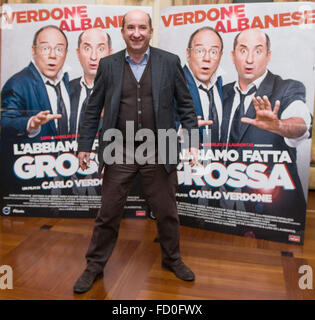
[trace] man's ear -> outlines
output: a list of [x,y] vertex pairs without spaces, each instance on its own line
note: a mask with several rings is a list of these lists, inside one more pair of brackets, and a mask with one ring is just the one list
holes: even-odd
[[233,49],[231,52],[231,56],[233,64],[235,64],[235,52]]
[[186,60],[189,61],[190,57],[190,52],[191,52],[190,48],[186,48]]
[[269,49],[267,53],[268,59],[268,64],[269,64],[271,57],[271,55],[272,51],[270,50]]

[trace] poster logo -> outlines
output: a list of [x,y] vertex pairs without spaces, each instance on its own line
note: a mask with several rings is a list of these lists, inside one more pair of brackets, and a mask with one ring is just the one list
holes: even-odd
[[11,208],[9,207],[4,207],[2,210],[2,212],[3,214],[8,215],[11,213]]
[[144,211],[136,211],[136,216],[145,216],[146,214],[146,212]]
[[300,236],[289,235],[289,241],[300,243]]

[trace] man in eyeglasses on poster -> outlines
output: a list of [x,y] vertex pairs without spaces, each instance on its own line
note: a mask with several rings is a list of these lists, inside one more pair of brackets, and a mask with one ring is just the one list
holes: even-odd
[[65,135],[69,134],[70,109],[69,86],[69,78],[64,66],[68,48],[68,41],[63,31],[54,25],[51,25],[40,28],[35,34],[32,47],[32,61],[26,68],[12,76],[6,83],[1,91],[2,105],[2,115],[1,119],[2,137],[5,141],[12,140],[16,142],[28,141],[26,142],[35,142],[40,141],[40,137],[46,136]]
[[[220,62],[223,52],[223,41],[219,33],[214,29],[210,27],[201,27],[192,33],[189,39],[186,51],[186,57],[187,63],[183,68],[189,90],[194,102],[198,120],[199,132],[200,149],[204,149],[205,155],[210,148],[215,149],[215,144],[220,142],[222,115],[222,82],[221,71],[219,67]],[[218,206],[218,201],[214,199],[198,198],[198,204],[209,206]],[[205,159],[201,163],[206,167],[209,161]],[[209,187],[206,185],[200,188],[203,190],[209,190]],[[190,191],[191,186],[187,187]],[[216,190],[212,188],[213,193]],[[198,188],[196,185],[194,188]]]
[[188,64],[183,67],[188,86],[194,102],[198,119],[198,123],[200,130],[200,142],[208,145],[210,143],[218,143],[220,139],[220,125],[222,121],[222,79],[220,72],[219,66],[223,51],[223,42],[219,33],[211,27],[201,27],[191,34],[186,51],[186,59]]

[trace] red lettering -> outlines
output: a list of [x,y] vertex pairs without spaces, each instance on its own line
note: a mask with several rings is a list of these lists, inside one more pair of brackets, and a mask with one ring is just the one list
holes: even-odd
[[271,24],[274,27],[278,27],[278,15],[277,14],[273,15],[273,19],[271,16],[267,16],[263,17],[265,18],[265,27],[268,28],[269,28]]
[[233,6],[229,6],[231,7],[227,7],[229,8],[227,9],[224,7],[221,8],[221,18],[223,21],[226,17],[231,18],[233,14]]
[[[89,18],[83,18],[85,19],[81,19],[81,30],[85,30],[92,28],[91,21],[91,19]],[[80,30],[79,28],[76,29],[72,28],[72,31]],[[74,20],[71,20],[71,22],[74,22]]]
[[227,32],[236,32],[239,30],[235,27],[234,29],[232,26],[232,21],[231,20],[227,20]]
[[[97,17],[95,20],[93,27],[96,28],[100,28],[105,29],[105,26],[103,22],[100,17]],[[108,28],[107,24],[106,27]],[[87,19],[82,19],[85,20]]]
[[279,25],[282,27],[286,26],[290,26],[291,25],[290,18],[290,13],[282,13],[280,14],[279,15]]
[[181,25],[183,25],[183,16],[180,12],[179,14],[175,14],[174,17],[174,26]]
[[239,5],[235,5],[234,7],[234,11],[235,15],[239,18],[244,18],[246,17],[245,12],[245,5],[243,4]]
[[247,18],[240,18],[242,19],[238,19],[238,31],[240,31],[244,30],[249,29],[249,19]]
[[218,21],[215,28],[218,32],[226,33],[227,32],[222,21]]
[[[106,17],[105,20],[106,28],[109,28],[111,24],[114,28],[117,28],[118,26],[118,20],[116,15],[112,20],[110,17]],[[105,28],[104,26],[103,28]]]
[[[64,17],[65,19],[69,19],[69,15],[71,18],[75,18],[76,12],[76,7],[72,7],[71,9],[66,7],[64,9]],[[72,8],[72,12],[71,10]]]
[[7,13],[7,12],[2,13],[4,14],[0,14],[0,18],[2,15],[4,16],[6,21],[8,24],[12,24],[15,16],[16,14],[16,12],[12,12],[12,15],[9,17]]
[[66,20],[62,20],[59,27],[61,30],[69,32],[71,31],[68,25]]
[[301,12],[295,11],[297,12],[293,12],[291,18],[292,16],[292,20],[295,20],[292,23],[292,25],[299,25],[303,23],[302,12]]
[[77,9],[78,16],[81,18],[86,18],[88,17],[87,12],[87,7],[85,6],[78,6]]
[[188,24],[188,22],[191,24],[195,23],[194,22],[193,20],[194,16],[193,12],[185,12],[184,15],[184,24]]
[[173,15],[169,15],[168,19],[166,20],[165,16],[161,16],[163,22],[166,27],[169,27],[172,19],[173,17]]
[[49,19],[49,11],[45,9],[41,9],[37,12],[39,13],[39,20],[41,21],[45,21]]
[[252,22],[251,27],[252,28],[257,28],[264,29],[264,26],[262,22],[258,16],[255,16]]
[[17,12],[17,16],[16,21],[18,23],[25,23],[27,22],[26,15],[26,11],[19,11],[21,12]]
[[[210,9],[207,13],[207,16],[208,20],[213,21],[217,20],[218,19],[220,15],[220,11],[216,8],[214,8]],[[213,14],[214,12],[214,16]]]
[[63,16],[63,11],[59,8],[54,8],[51,12],[51,18],[56,19],[54,20],[58,20],[62,18]]
[[37,11],[33,10],[31,10],[27,12],[27,17],[28,15],[27,21],[29,22],[33,21],[36,22],[38,21],[37,17],[38,15]]
[[314,18],[315,10],[311,10],[307,11],[304,11],[305,19],[305,24],[309,24],[314,23]]
[[[199,23],[204,21],[206,17],[206,15],[205,11],[195,11],[195,23]],[[201,17],[198,16],[201,15]]]

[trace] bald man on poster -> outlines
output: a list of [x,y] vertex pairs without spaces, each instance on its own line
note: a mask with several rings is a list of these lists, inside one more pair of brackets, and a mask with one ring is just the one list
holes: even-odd
[[112,41],[110,35],[103,30],[98,28],[93,28],[82,32],[79,36],[78,41],[78,45],[76,52],[79,61],[82,67],[83,73],[81,77],[74,79],[70,81],[70,93],[72,114],[74,119],[71,123],[71,133],[76,134],[78,133],[80,123],[90,95],[93,89],[96,74],[100,59],[112,54],[113,51],[112,46]]
[[[309,129],[311,128],[312,117],[305,102],[305,87],[301,82],[290,79],[285,80],[269,71],[267,67],[271,58],[271,43],[268,35],[259,29],[249,29],[241,32],[235,37],[232,54],[232,59],[238,74],[238,81],[223,86],[223,105],[224,111],[222,127],[222,143],[254,143],[252,150],[274,150],[287,151],[293,163],[285,163],[295,189],[276,187],[270,191],[273,197],[272,203],[265,203],[234,201],[225,201],[224,206],[231,209],[257,213],[264,213],[275,216],[282,216],[294,219],[303,223],[306,206],[306,202],[297,168],[297,145],[310,137]],[[270,156],[268,162],[264,163],[271,170],[275,164]],[[246,187],[239,191],[252,193],[256,190]],[[233,148],[241,152],[242,147]]]

